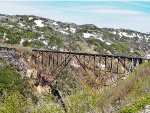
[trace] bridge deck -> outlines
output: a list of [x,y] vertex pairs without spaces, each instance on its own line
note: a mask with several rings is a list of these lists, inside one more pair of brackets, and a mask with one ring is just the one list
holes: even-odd
[[[57,51],[50,50],[44,49],[37,49],[35,48],[30,50],[35,51],[39,51],[43,52],[58,53],[67,54],[78,55],[82,55],[91,56],[100,57],[104,57],[113,58],[111,57],[116,58],[121,58],[126,59],[124,58],[129,59],[138,59],[143,60],[150,61],[150,59],[146,58],[138,57],[129,56],[117,55],[101,54],[86,53],[76,52],[71,52]],[[5,46],[0,46],[0,50],[2,48],[4,48],[8,50],[16,50],[16,48],[15,47],[7,46],[9,47]],[[19,49],[18,46],[17,49]],[[27,49],[29,49],[28,47]]]
[[56,53],[69,54],[76,55],[80,55],[93,56],[100,57],[104,57],[113,58],[111,57],[116,58],[123,58],[126,59],[124,58],[131,59],[138,59],[150,61],[150,59],[139,57],[126,56],[118,55],[113,55],[103,54],[99,54],[87,53],[73,52],[67,52],[59,51],[55,51],[43,49],[32,49],[32,51],[38,51],[45,52]]
[[[7,59],[9,60],[10,59],[4,56],[10,56],[13,60],[17,58],[15,65],[17,64],[17,65],[21,66],[20,70],[26,70],[23,72],[27,72],[27,67],[21,64],[20,65],[19,58],[21,57],[25,59],[28,66],[36,69],[42,76],[46,74],[47,75],[53,77],[53,79],[59,75],[64,71],[65,73],[65,68],[74,69],[78,70],[83,76],[89,78],[86,82],[89,84],[111,85],[112,84],[120,78],[128,74],[134,70],[140,64],[141,64],[146,61],[150,61],[150,59],[143,58],[139,57],[125,56],[117,55],[97,54],[90,53],[70,52],[56,51],[41,49],[31,49],[31,54],[29,51],[27,52],[20,48],[0,46],[0,55],[6,59],[7,61]],[[98,80],[96,84],[95,80]]]

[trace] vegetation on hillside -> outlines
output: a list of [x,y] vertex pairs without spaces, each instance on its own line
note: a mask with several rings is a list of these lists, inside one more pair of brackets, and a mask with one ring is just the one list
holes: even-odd
[[[102,90],[98,91],[85,84],[81,84],[83,85],[82,89],[79,90],[70,95],[62,97],[66,106],[68,113],[85,113],[89,112],[96,113],[100,112],[105,113],[114,112],[114,113],[118,112],[123,113],[135,113],[145,109],[145,106],[150,104],[150,69],[150,63],[148,62],[140,66],[124,80],[120,80],[115,86],[103,88]],[[24,113],[28,112],[35,113],[64,113],[64,109],[56,102],[55,101],[52,95],[43,96],[42,98],[33,96],[31,91],[31,87],[27,84],[27,81],[22,79],[16,69],[12,66],[8,66],[4,61],[0,60],[0,113]],[[61,85],[59,85],[59,89],[61,89]],[[73,86],[69,86],[73,88],[75,87]]]
[[97,113],[98,112],[107,113],[112,112],[117,113],[115,112],[126,113],[135,113],[138,111],[145,109],[145,106],[149,104],[150,104],[149,98],[150,98],[150,73],[150,63],[145,63],[137,68],[132,74],[130,74],[128,78],[124,80],[119,81],[119,83],[115,86],[105,88],[101,91],[96,91],[87,86],[81,91],[76,93],[76,94],[70,96],[68,100],[68,103],[70,112],[76,113],[91,112]]
[[[71,51],[82,52],[82,51],[87,52],[95,52],[109,54],[123,55],[142,56],[147,52],[149,51],[150,47],[150,35],[145,33],[141,33],[139,32],[126,29],[101,28],[99,28],[96,26],[91,24],[83,25],[77,25],[73,23],[64,23],[57,21],[31,15],[12,15],[14,16],[8,15],[0,15],[0,42],[2,38],[4,43],[11,44],[16,44],[30,47],[39,48],[43,48],[55,50]],[[39,27],[35,22],[35,20],[41,20],[43,25],[43,27]],[[85,34],[89,37],[85,37],[84,35]]]

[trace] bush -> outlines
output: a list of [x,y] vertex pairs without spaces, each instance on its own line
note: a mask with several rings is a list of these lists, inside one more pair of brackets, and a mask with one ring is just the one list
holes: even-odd
[[[54,113],[58,112],[60,113],[64,113],[64,112],[63,108],[59,106],[59,104],[53,102],[51,98],[51,101],[50,98],[47,98],[43,101],[39,101],[38,104],[38,105],[34,103],[33,94],[32,97],[31,96],[29,92],[28,94],[28,90],[30,90],[25,80],[21,79],[21,77],[17,71],[16,71],[14,67],[5,65],[5,61],[4,63],[0,58],[0,113],[29,113],[27,112],[36,113]],[[27,95],[28,98],[24,97]],[[32,99],[33,100],[29,99],[32,98]],[[39,98],[37,99],[40,100]]]
[[[120,80],[117,84],[117,86],[114,86],[105,88],[100,92],[98,92],[94,90],[87,86],[83,88],[83,90],[78,92],[66,99],[66,104],[68,107],[68,112],[75,113],[97,112],[105,112],[103,113],[111,112],[111,110],[117,111],[120,110],[121,107],[126,105],[128,103],[131,103],[131,101],[136,100],[135,102],[134,106],[129,107],[131,108],[127,108],[124,110],[129,112],[128,113],[132,112],[135,110],[139,110],[143,109],[145,105],[149,103],[149,97],[145,99],[141,99],[137,100],[136,99],[133,94],[132,96],[132,100],[129,99],[131,93],[136,92],[136,93],[142,91],[138,98],[141,98],[143,93],[147,93],[148,94],[148,92],[143,92],[147,90],[148,90],[149,85],[148,85],[150,82],[148,82],[150,79],[146,81],[146,83],[143,77],[148,74],[149,70],[150,63],[146,63],[142,65],[141,65],[132,73],[131,73],[129,77],[124,80]],[[137,88],[136,87],[137,85],[140,86],[138,85],[142,85],[141,88]],[[137,82],[141,81],[140,80],[143,82],[139,84]],[[144,94],[147,96],[149,96],[148,95]],[[125,102],[127,103],[123,103],[124,102]],[[125,113],[127,113],[126,111]],[[136,91],[135,89],[136,88]]]
[[119,44],[112,44],[113,49],[114,48],[120,53],[124,55],[125,55],[129,54],[129,50],[128,45],[121,43],[117,43]]
[[33,112],[36,113],[65,113],[62,107],[61,106],[60,107],[58,103],[54,103],[52,100],[53,97],[52,96],[48,96],[46,97],[43,99],[42,99],[38,102],[38,106],[35,108]]
[[128,106],[122,109],[123,110],[119,113],[135,113],[146,108],[144,107],[148,104],[150,104],[150,95],[149,97],[142,99],[144,98],[140,98],[134,101],[134,103],[130,106]]
[[20,38],[18,37],[13,37],[9,38],[10,39],[6,42],[9,44],[19,44],[20,40]]
[[61,46],[62,44],[62,42],[60,38],[55,36],[55,35],[48,37],[49,43],[48,43],[50,47],[57,46]]
[[87,43],[90,44],[94,45],[95,47],[95,51],[100,52],[98,53],[103,53],[104,51],[103,52],[104,47],[106,50],[110,50],[111,49],[110,46],[98,39],[93,38],[89,38],[88,40],[87,38]]
[[2,106],[0,110],[2,111],[0,112],[7,113],[23,113],[31,111],[31,108],[29,100],[28,102],[27,100],[24,96],[17,91],[9,93],[9,95],[5,97],[4,102],[3,100]]
[[98,107],[98,100],[99,96],[97,92],[96,94],[96,91],[87,86],[85,86],[82,91],[70,96],[68,102],[67,100],[66,104],[68,108],[68,112],[71,113],[83,113],[96,111]]
[[0,91],[1,95],[7,95],[8,92],[14,91],[18,91],[22,94],[24,94],[26,89],[27,89],[27,85],[25,81],[21,79],[20,75],[19,74],[15,69],[14,67],[8,66],[0,66]]

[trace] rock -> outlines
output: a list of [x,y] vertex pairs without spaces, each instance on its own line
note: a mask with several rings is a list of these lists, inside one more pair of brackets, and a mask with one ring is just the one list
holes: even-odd
[[0,22],[8,22],[8,18],[4,16],[0,16]]
[[26,77],[31,78],[32,72],[34,70],[30,69],[27,69],[27,72]]
[[40,95],[44,93],[45,92],[41,85],[38,85],[37,88],[38,95],[39,93]]
[[38,85],[37,87],[37,91],[39,95],[47,94],[51,92],[50,87],[46,86],[44,86]]
[[27,69],[26,77],[31,78],[32,78],[36,79],[37,77],[37,70],[33,69]]
[[20,19],[21,18],[9,18],[8,21],[12,23],[18,23]]
[[144,110],[139,113],[150,113],[150,105],[146,105],[145,110]]

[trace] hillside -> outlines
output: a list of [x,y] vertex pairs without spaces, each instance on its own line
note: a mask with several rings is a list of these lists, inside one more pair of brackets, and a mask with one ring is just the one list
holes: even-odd
[[[90,65],[86,66],[89,74],[83,72],[86,72],[78,66],[75,59],[72,60],[69,65],[65,67],[63,71],[57,75],[53,76],[53,69],[55,60],[59,57],[52,55],[53,65],[46,66],[47,65],[42,63],[48,61],[48,57],[45,57],[46,60],[41,60],[41,56],[37,54],[37,56],[43,65],[39,64],[36,68],[36,61],[33,62],[34,53],[31,54],[32,48],[36,48],[53,50],[92,53],[108,54],[129,56],[148,57],[150,54],[150,34],[126,29],[102,28],[98,28],[97,26],[90,24],[82,25],[78,25],[74,23],[65,23],[58,21],[31,15],[6,15],[0,14],[0,45],[8,45],[16,48],[16,53],[6,53],[1,50],[0,57],[0,113],[57,113],[63,113],[67,111],[69,113],[135,113],[139,112],[144,113],[144,112],[149,113],[150,107],[150,63],[147,62],[140,65],[131,73],[130,71],[123,74],[113,73],[120,68],[120,72],[127,71],[125,65],[117,63],[119,59],[114,59],[111,64],[112,58],[106,61],[103,57],[101,62],[97,57]],[[94,69],[102,72],[100,82],[104,82],[104,84],[101,86],[96,88],[94,83],[99,83],[98,79],[94,79],[97,77],[94,73]],[[105,83],[105,79],[111,77],[115,80],[113,84],[109,85]],[[114,64],[114,68],[110,72],[106,73],[103,71],[107,72],[105,62],[108,66]],[[131,67],[133,60],[130,59],[126,66]],[[92,64],[100,63],[101,69]],[[83,62],[89,64],[91,59],[90,58]],[[41,66],[45,66],[45,68]]]
[[0,35],[1,43],[14,44],[15,44],[37,48],[44,48],[48,49],[66,51],[87,52],[93,53],[114,54],[118,55],[137,56],[142,56],[142,57],[149,53],[150,46],[150,34],[143,33],[131,30],[125,29],[102,28],[99,28],[94,25],[90,24],[84,25],[77,25],[73,23],[62,23],[62,22],[49,19],[35,16],[31,15],[2,15],[1,13],[0,18]]
[[[150,63],[145,63],[137,68],[127,79],[118,81],[118,85],[117,86],[107,87],[102,90],[98,91],[94,89],[93,89],[85,84],[82,84],[83,88],[77,91],[73,94],[63,97],[63,100],[68,113],[88,113],[86,112],[95,113],[138,113],[149,113],[150,107],[149,108],[150,102],[150,75],[149,77],[150,69]],[[53,95],[50,94],[46,96],[38,96],[38,94],[34,94],[33,90],[35,90],[31,84],[30,85],[31,80],[27,79],[22,80],[21,77],[18,72],[14,67],[9,65],[1,59],[0,60],[0,112],[3,113],[24,113],[28,112],[33,113],[56,113],[56,112],[60,113],[64,113],[64,109],[57,104],[55,99]]]

